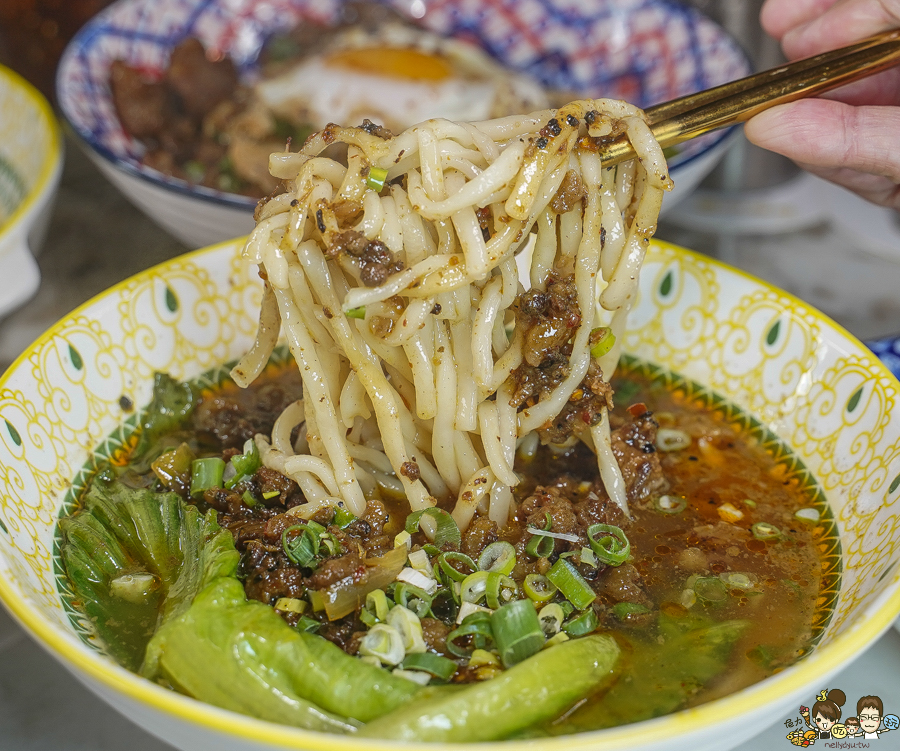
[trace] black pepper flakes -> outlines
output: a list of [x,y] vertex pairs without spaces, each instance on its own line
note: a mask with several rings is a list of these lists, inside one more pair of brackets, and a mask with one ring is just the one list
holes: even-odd
[[316,211],[316,220],[317,226],[320,232],[324,233],[326,230],[326,226],[324,221],[322,208]]
[[541,137],[537,139],[535,146],[539,149],[545,149],[548,144],[548,139],[544,137]]
[[573,127],[577,127],[579,123],[578,118],[571,114],[566,116],[566,121],[569,126]]

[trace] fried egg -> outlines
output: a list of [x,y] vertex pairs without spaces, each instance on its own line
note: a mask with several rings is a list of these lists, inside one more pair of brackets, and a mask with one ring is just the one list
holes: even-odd
[[458,121],[475,121],[548,107],[547,96],[539,84],[531,78],[505,69],[480,50],[467,44],[401,25],[389,24],[374,32],[353,29],[341,35],[325,51],[306,58],[276,77],[264,80],[256,85],[257,96],[277,115],[296,122],[307,122],[318,128],[330,123],[357,124],[366,118],[397,132],[424,120],[437,117]]

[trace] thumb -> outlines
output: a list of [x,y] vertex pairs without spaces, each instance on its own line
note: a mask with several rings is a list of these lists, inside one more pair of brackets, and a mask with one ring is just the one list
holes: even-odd
[[748,139],[757,145],[805,164],[827,169],[848,169],[887,178],[900,184],[900,150],[896,147],[900,136],[900,107],[855,107],[837,101],[821,99],[808,99],[774,107],[759,114],[746,123],[745,132]]

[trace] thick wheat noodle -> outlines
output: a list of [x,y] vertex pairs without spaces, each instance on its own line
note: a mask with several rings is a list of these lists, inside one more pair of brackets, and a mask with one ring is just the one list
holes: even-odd
[[[607,381],[615,368],[640,269],[665,190],[670,187],[665,160],[640,111],[620,101],[576,101],[564,108],[466,125],[433,119],[386,140],[360,129],[332,126],[310,137],[299,152],[272,154],[270,172],[290,187],[260,207],[258,224],[244,250],[245,262],[259,265],[266,281],[256,342],[234,370],[242,386],[258,376],[282,331],[304,380],[304,399],[288,409],[276,425],[271,444],[257,436],[263,463],[296,479],[308,502],[292,511],[307,518],[324,505],[342,504],[359,516],[374,493],[403,493],[415,511],[455,495],[452,516],[463,530],[479,510],[502,526],[512,509],[516,450],[534,455],[538,430],[558,415],[589,371],[591,332],[607,324],[617,337],[613,348],[596,361]],[[511,402],[526,346],[522,330],[508,328],[521,287],[515,256],[530,247],[529,284],[544,291],[550,279],[572,275],[579,314],[564,378],[537,401],[517,410]],[[372,288],[361,283],[364,259],[333,251],[338,236],[350,230],[383,243],[403,266]],[[625,485],[613,454],[608,414],[603,407],[599,422],[578,436],[595,451],[606,492],[627,512]],[[605,169],[593,138],[625,131],[641,160]],[[586,190],[558,214],[553,200],[571,169],[579,175]],[[377,193],[367,182],[375,170],[386,170],[389,186]],[[333,144],[346,144],[344,163],[330,157]]]

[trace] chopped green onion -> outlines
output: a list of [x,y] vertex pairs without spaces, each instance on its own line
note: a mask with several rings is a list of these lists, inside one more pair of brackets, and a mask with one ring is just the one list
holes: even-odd
[[[537,558],[547,558],[554,552],[555,543],[552,537],[536,534],[536,530],[532,527],[528,527],[528,531],[533,535],[526,545],[526,553],[531,556]],[[545,526],[543,531],[550,531],[552,527],[552,518],[548,511],[545,515],[546,521]]]
[[[587,530],[588,539],[591,547],[601,561],[609,565],[618,566],[628,558],[630,551],[630,543],[622,530],[617,526],[598,523],[590,526]],[[597,538],[601,533],[601,537]]]
[[225,467],[224,461],[217,456],[193,460],[191,467],[192,475],[189,495],[194,496],[200,495],[208,489],[223,487],[223,475]]
[[552,599],[558,590],[555,584],[545,576],[538,574],[528,574],[525,578],[523,584],[523,588],[527,597],[531,600],[537,603],[542,603]]
[[516,562],[516,558],[515,549],[512,544],[502,541],[492,543],[485,548],[478,560],[478,566],[482,571],[495,572],[503,575],[507,575],[514,569]]
[[410,514],[406,519],[405,530],[411,534],[416,533],[420,527],[422,516],[426,515],[432,518],[436,524],[436,529],[433,542],[437,548],[443,548],[448,545],[454,549],[458,549],[461,543],[461,534],[458,526],[453,518],[445,511],[434,507],[430,507]]
[[263,500],[270,500],[279,496],[280,496],[281,492],[277,490],[271,491],[266,491],[262,493]]
[[510,595],[502,598],[507,600],[514,596],[517,588],[513,580],[497,572],[479,571],[465,578],[461,585],[460,596],[462,601],[477,604],[483,599],[489,608],[494,609],[501,607],[500,599],[503,595],[500,588],[505,586]]
[[324,595],[320,591],[311,589],[306,592],[314,613],[315,612],[320,612],[324,610],[326,605]]
[[[484,611],[479,611],[466,616],[458,628],[450,632],[446,638],[447,649],[457,657],[469,657],[475,649],[484,649],[493,639],[493,633],[491,623],[491,614]],[[458,644],[456,641],[465,637],[471,638],[472,649],[468,649]]]
[[654,506],[656,510],[662,513],[674,515],[679,513],[685,509],[687,505],[687,501],[682,496],[662,495],[654,500]]
[[503,665],[508,668],[537,653],[544,646],[545,638],[533,604],[530,600],[517,600],[502,606],[491,615],[491,625],[498,652]]
[[366,179],[366,183],[368,187],[380,193],[383,188],[389,171],[386,169],[370,166]]
[[448,681],[455,673],[458,667],[457,663],[450,659],[430,652],[407,654],[400,666],[405,670],[415,670],[424,671],[441,680]]
[[799,520],[810,523],[817,523],[820,518],[820,514],[818,510],[814,508],[803,508],[795,512],[794,516]]
[[737,572],[727,572],[719,575],[719,577],[727,586],[735,589],[747,591],[755,589],[758,579],[754,574],[750,574]]
[[767,522],[759,522],[751,526],[751,531],[754,537],[759,540],[767,540],[780,538],[782,534],[779,528]]
[[356,319],[365,319],[366,311],[364,306],[360,306],[355,308],[350,309],[345,312],[346,317]]
[[493,653],[483,649],[475,649],[472,654],[467,663],[469,667],[500,666],[500,662],[496,655]]
[[657,449],[663,452],[672,452],[688,448],[691,444],[692,440],[689,434],[682,430],[667,428],[659,428],[657,432],[656,445]]
[[373,615],[379,620],[382,621],[386,619],[390,609],[390,605],[384,590],[377,589],[367,593],[365,602],[364,609]]
[[301,614],[305,612],[308,603],[298,598],[292,598],[282,597],[277,600],[273,606],[275,610],[285,612],[291,612]]
[[296,625],[296,628],[301,631],[310,632],[314,633],[320,628],[321,624],[319,621],[304,615],[300,619]]
[[261,461],[257,445],[251,437],[245,444],[244,449],[244,453],[232,457],[229,462],[230,467],[234,472],[234,476],[224,483],[227,489],[231,489],[241,482],[252,477],[261,466]]
[[590,337],[592,344],[590,351],[591,357],[595,358],[599,358],[608,353],[615,344],[616,338],[610,328],[606,327],[600,327],[592,330]]
[[408,554],[408,559],[410,566],[424,575],[430,578],[434,578],[434,571],[427,552],[423,549],[419,549]]
[[258,503],[257,499],[253,495],[253,493],[249,490],[247,490],[243,493],[242,498],[243,502],[250,508],[254,508]]
[[392,670],[392,675],[406,679],[422,686],[427,686],[431,679],[431,675],[425,672],[414,670],[405,670],[399,667]]
[[418,617],[426,617],[431,611],[431,607],[434,597],[421,588],[406,582],[398,582],[393,589],[394,599],[396,603],[415,612]]
[[389,611],[387,618],[387,624],[397,630],[402,635],[405,654],[426,652],[427,647],[424,641],[422,626],[419,617],[409,609],[401,605],[397,605]]
[[562,625],[562,629],[571,637],[577,637],[589,634],[596,630],[599,626],[599,619],[592,609],[587,609],[582,613],[574,617]]
[[[452,581],[461,582],[469,575],[478,571],[478,567],[470,557],[460,552],[450,551],[440,555],[438,559],[438,564],[442,572]],[[454,564],[458,564],[466,567],[470,570],[467,572],[460,571]]]
[[644,614],[650,612],[649,608],[639,603],[625,602],[620,602],[611,608],[611,612],[620,620],[624,620],[630,616]]
[[364,656],[377,657],[382,664],[396,665],[402,661],[405,655],[404,638],[398,630],[387,624],[379,623],[370,629],[360,641],[359,653]]
[[579,610],[583,610],[595,600],[597,596],[593,590],[573,566],[564,559],[558,559],[547,573],[547,577],[572,604]]
[[357,517],[341,506],[337,506],[331,524],[343,530],[355,521],[357,521]]
[[716,577],[698,577],[693,583],[692,588],[699,599],[709,602],[720,602],[725,600],[728,596],[725,584],[722,580]]
[[282,546],[285,553],[292,562],[302,567],[309,567],[318,556],[321,540],[320,536],[326,529],[312,520],[304,524],[294,525],[284,530],[282,534]]
[[757,504],[754,500],[750,499],[743,499],[743,504],[751,508],[756,508]]
[[555,603],[551,603],[544,606],[537,615],[543,632],[548,639],[560,631],[565,618],[565,614],[561,606]]
[[596,556],[591,548],[587,547],[582,547],[580,554],[580,562],[593,568],[597,568],[598,563]]

